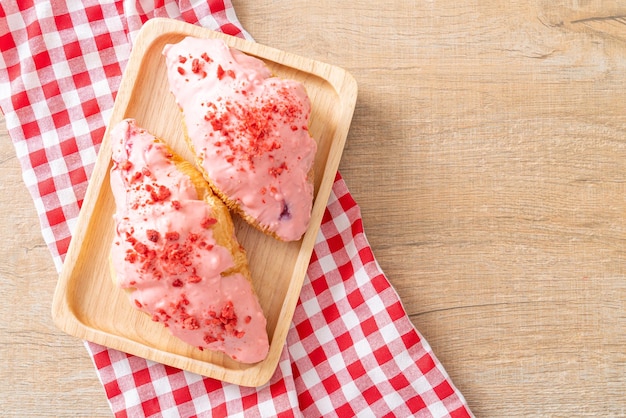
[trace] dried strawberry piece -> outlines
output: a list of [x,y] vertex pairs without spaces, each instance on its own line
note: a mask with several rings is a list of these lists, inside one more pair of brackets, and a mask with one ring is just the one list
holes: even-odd
[[178,240],[180,236],[178,232],[174,231],[170,232],[168,232],[165,234],[165,238],[169,241],[174,241]]
[[140,242],[136,242],[133,247],[137,253],[144,255],[148,253],[148,249],[146,245]]
[[200,72],[201,70],[201,65],[200,61],[196,58],[195,57],[192,61],[192,64],[191,69],[194,74],[196,74]]
[[197,322],[196,318],[190,316],[190,317],[185,318],[183,321],[183,328],[191,330],[198,329],[199,327],[198,320]]
[[206,229],[216,224],[217,223],[217,219],[209,217],[207,217],[202,221],[201,226]]
[[159,232],[155,230],[151,229],[149,229],[145,231],[149,240],[156,243],[158,240],[160,236]]
[[[150,188],[149,192],[154,202],[158,202],[166,200],[167,198],[171,196],[171,192],[166,186],[160,185],[159,184],[158,189]],[[148,190],[148,188],[146,185],[146,189]]]
[[188,282],[191,283],[197,283],[201,281],[202,279],[202,278],[196,275],[192,275],[188,278]]

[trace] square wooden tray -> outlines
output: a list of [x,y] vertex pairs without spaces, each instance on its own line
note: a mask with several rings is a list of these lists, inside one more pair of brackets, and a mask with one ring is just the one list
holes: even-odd
[[258,232],[234,216],[236,235],[247,251],[255,289],[267,318],[270,347],[269,355],[264,361],[251,365],[241,364],[220,353],[196,349],[171,336],[165,328],[134,308],[123,291],[115,287],[110,277],[108,259],[114,232],[113,215],[114,203],[109,183],[109,172],[111,165],[111,147],[107,128],[54,296],[52,314],[55,324],[68,334],[132,354],[206,376],[245,386],[260,386],[268,381],[276,369],[299,296],[317,234],[338,167],[356,102],[357,88],[355,80],[345,70],[196,26],[169,19],[152,19],[145,24],[135,42],[114,106],[109,127],[126,118],[135,118],[138,124],[167,142],[180,155],[193,161],[183,139],[180,113],[169,90],[162,50],[165,44],[174,43],[187,36],[223,39],[231,46],[265,61],[275,75],[300,81],[305,85],[312,104],[310,131],[319,144],[315,164],[315,197],[311,223],[302,240],[290,243],[279,242]]

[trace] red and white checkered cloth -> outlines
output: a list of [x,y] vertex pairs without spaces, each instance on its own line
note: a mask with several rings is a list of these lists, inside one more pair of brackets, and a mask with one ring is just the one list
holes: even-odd
[[[472,416],[469,408],[428,345],[412,325],[394,289],[379,267],[363,232],[360,212],[341,177],[337,175],[278,369],[268,384],[258,388],[245,388],[196,375],[91,343],[86,343],[115,416],[374,416]],[[188,1],[163,0],[152,2],[128,1],[38,2],[23,0],[16,2],[0,2],[0,104],[23,171],[24,180],[34,200],[40,218],[43,236],[51,251],[56,267],[60,269],[112,107],[135,34],[146,20],[156,16],[175,18],[250,39],[239,23],[229,0]]]

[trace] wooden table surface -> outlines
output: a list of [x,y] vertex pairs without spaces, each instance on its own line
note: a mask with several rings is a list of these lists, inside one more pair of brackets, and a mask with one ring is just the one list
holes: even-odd
[[[363,213],[365,230],[378,261],[397,290],[415,326],[424,335],[477,416],[626,416],[626,401],[626,127],[626,7],[610,1],[471,1],[467,0],[362,2],[358,1],[235,1],[234,6],[242,23],[258,42],[347,68],[359,82],[359,98],[340,170]],[[22,180],[20,168],[2,118],[0,132],[0,231],[5,253],[0,268],[0,291],[7,299],[0,307],[1,408],[5,415],[111,416],[106,398],[82,342],[55,329],[50,318],[50,307],[57,274],[42,238],[34,206]]]

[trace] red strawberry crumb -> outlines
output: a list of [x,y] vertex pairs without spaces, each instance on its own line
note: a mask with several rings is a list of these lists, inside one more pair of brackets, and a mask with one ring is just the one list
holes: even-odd
[[[154,202],[158,202],[166,200],[171,195],[171,191],[165,186],[161,185],[159,185],[157,190],[153,189],[149,190],[151,197]],[[146,189],[148,190],[148,188],[146,185]]]
[[174,231],[170,232],[167,232],[165,236],[165,238],[169,241],[174,241],[178,240],[180,236],[178,232]]
[[156,243],[158,240],[160,235],[158,231],[152,229],[148,229],[146,232],[147,236],[149,240]]
[[233,305],[231,301],[229,301],[223,308],[221,314],[222,318],[229,319],[236,319],[236,318]]
[[208,228],[217,223],[217,219],[209,217],[207,217],[202,221],[201,226],[204,228]]
[[143,176],[143,172],[142,174],[140,171],[136,171],[138,172],[135,172],[131,179],[131,183],[132,182],[140,180]]
[[183,328],[189,329],[192,330],[198,329],[199,327],[198,321],[193,317],[189,317],[183,320]]
[[195,57],[192,61],[191,71],[195,74],[199,73],[201,69],[201,65],[200,61],[196,58]]
[[140,242],[136,242],[134,245],[134,248],[137,253],[144,255],[148,253],[148,249],[146,245]]

